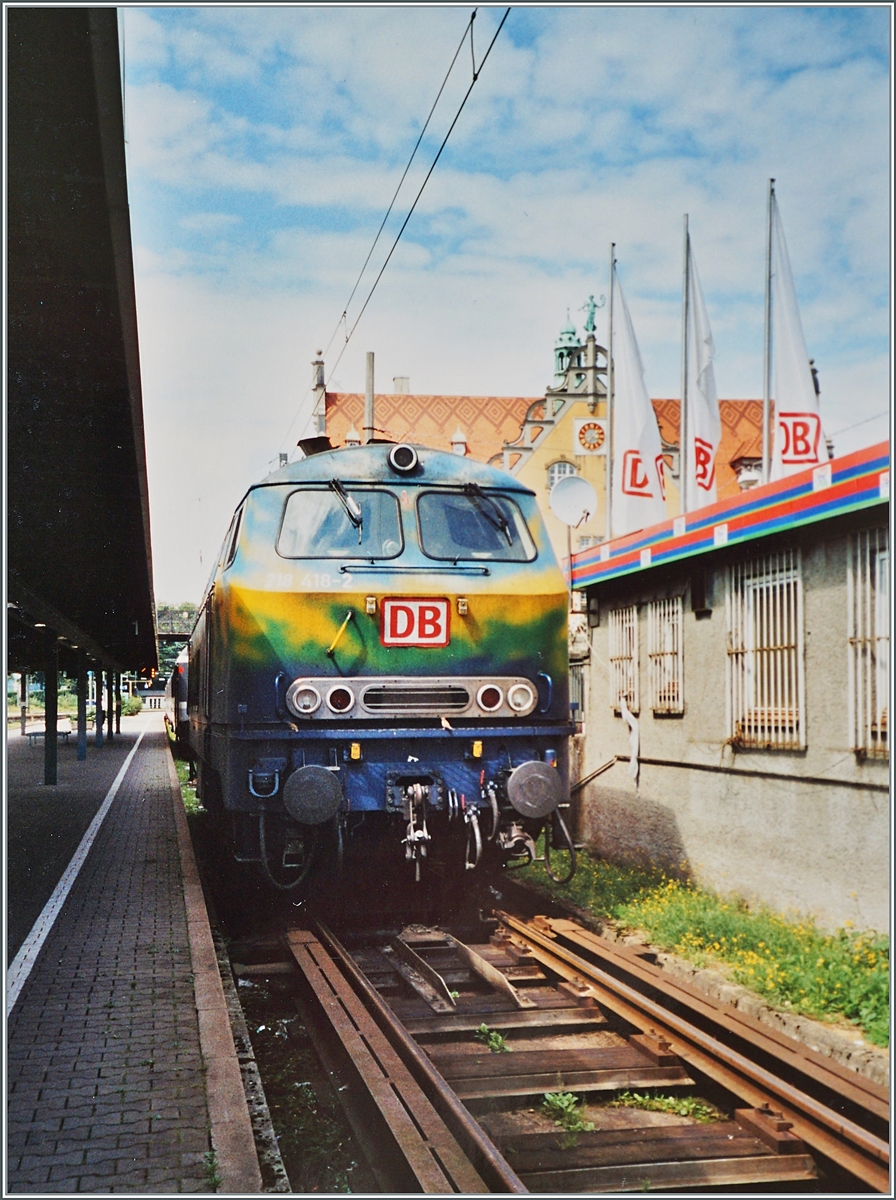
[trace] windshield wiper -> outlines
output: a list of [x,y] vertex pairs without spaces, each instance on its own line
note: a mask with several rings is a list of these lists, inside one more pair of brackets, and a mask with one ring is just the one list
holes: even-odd
[[363,523],[363,515],[361,507],[357,501],[349,495],[341,482],[335,478],[330,481],[328,486],[335,492],[341,502],[346,513],[353,526],[358,529],[358,545],[362,543]]
[[463,490],[473,501],[477,508],[491,525],[505,535],[509,546],[513,546],[513,536],[508,522],[495,500],[484,492],[479,484],[473,483],[464,484]]

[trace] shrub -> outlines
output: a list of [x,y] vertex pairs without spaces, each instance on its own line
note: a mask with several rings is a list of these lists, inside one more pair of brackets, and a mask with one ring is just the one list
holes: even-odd
[[141,712],[143,705],[140,695],[132,695],[126,698],[122,705],[122,715],[125,716],[137,715]]

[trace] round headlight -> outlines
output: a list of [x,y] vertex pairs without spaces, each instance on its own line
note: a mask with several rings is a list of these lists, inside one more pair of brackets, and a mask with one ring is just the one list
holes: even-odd
[[327,695],[326,699],[328,707],[334,712],[339,713],[343,713],[352,708],[355,702],[355,698],[351,689],[344,685],[338,685],[331,688]]
[[479,688],[477,695],[477,704],[483,711],[490,712],[496,711],[502,705],[504,697],[501,688],[494,684],[486,684]]
[[307,682],[295,681],[288,689],[286,695],[286,705],[294,715],[302,717],[311,716],[321,705],[321,696],[317,688]]
[[393,447],[388,456],[388,460],[391,466],[397,471],[405,473],[414,469],[418,462],[418,456],[416,451],[412,446],[405,444],[400,444]]
[[517,713],[523,713],[533,708],[536,698],[533,689],[526,683],[519,683],[514,685],[508,690],[507,697],[509,706]]

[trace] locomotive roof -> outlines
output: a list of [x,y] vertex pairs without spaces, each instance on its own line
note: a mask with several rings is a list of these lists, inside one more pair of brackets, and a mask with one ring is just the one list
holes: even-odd
[[364,446],[341,448],[321,452],[288,464],[265,477],[255,487],[287,483],[327,483],[335,477],[343,482],[360,482],[424,486],[429,485],[460,485],[474,482],[482,486],[531,495],[532,490],[504,471],[456,454],[415,445],[419,461],[417,466],[409,472],[396,471],[388,462],[388,454],[394,447],[395,443],[372,443]]

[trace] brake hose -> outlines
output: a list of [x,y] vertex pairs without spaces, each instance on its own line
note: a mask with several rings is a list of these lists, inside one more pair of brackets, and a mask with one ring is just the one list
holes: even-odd
[[555,874],[552,869],[550,859],[550,850],[552,830],[551,824],[546,824],[545,829],[544,862],[546,871],[550,879],[557,884],[562,885],[568,883],[575,873],[577,864],[575,848],[570,834],[560,812],[556,810],[552,817],[559,823],[570,858],[570,868],[568,874],[562,877]]

